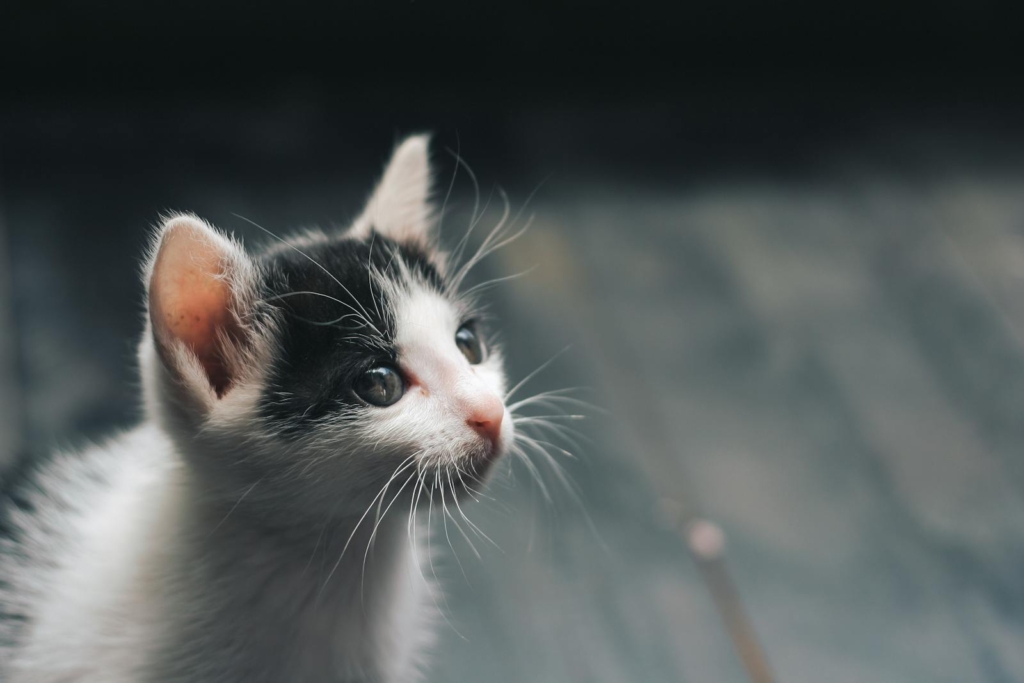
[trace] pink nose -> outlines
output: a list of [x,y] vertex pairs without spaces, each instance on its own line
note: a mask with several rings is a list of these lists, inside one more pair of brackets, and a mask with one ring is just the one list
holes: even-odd
[[497,442],[500,435],[501,426],[504,415],[504,405],[498,397],[493,395],[486,395],[475,400],[470,404],[466,423],[479,434],[493,443]]

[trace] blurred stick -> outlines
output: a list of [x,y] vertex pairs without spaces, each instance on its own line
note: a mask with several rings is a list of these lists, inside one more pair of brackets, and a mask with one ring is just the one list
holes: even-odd
[[721,528],[709,521],[699,518],[679,529],[693,556],[742,663],[753,683],[774,683],[775,679],[757,637],[724,561],[725,538]]

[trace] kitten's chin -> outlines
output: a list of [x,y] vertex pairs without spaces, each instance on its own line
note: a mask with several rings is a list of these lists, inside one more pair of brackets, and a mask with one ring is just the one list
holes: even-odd
[[497,464],[505,454],[506,449],[501,441],[483,448],[466,455],[456,468],[448,468],[447,474],[442,473],[442,480],[450,474],[451,481],[449,486],[460,499],[471,497],[478,493],[487,483]]

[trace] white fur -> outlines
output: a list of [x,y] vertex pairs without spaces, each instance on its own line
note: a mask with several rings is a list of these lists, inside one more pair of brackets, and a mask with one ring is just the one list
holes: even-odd
[[[171,340],[163,354],[158,353],[149,324],[139,353],[147,418],[143,425],[113,442],[76,456],[60,457],[41,474],[33,514],[13,512],[22,540],[0,546],[0,606],[31,616],[30,629],[0,644],[0,680],[16,683],[295,683],[341,681],[408,682],[418,677],[436,603],[420,570],[424,560],[408,510],[366,517],[376,500],[389,508],[401,492],[385,486],[405,462],[424,467],[457,460],[484,447],[466,420],[466,412],[486,397],[504,396],[505,382],[498,353],[472,367],[453,344],[461,316],[457,306],[407,273],[401,282],[388,281],[394,301],[400,364],[420,382],[392,407],[366,409],[356,424],[328,423],[297,443],[286,442],[254,417],[278,323],[253,295],[259,270],[239,246],[192,216],[173,216],[164,223],[163,234],[184,224],[207,232],[222,251],[244,340],[222,339],[234,383],[221,397],[212,391],[201,366],[188,348]],[[401,144],[352,234],[373,228],[397,239],[428,245],[431,240],[426,138],[418,137]],[[503,420],[500,448],[513,439],[511,419]],[[148,277],[161,244],[158,238],[145,272]]]
[[[349,561],[341,563],[321,593],[323,574],[309,569],[312,535],[271,543],[230,510],[196,493],[198,485],[159,429],[147,425],[77,460],[64,460],[47,483],[57,488],[85,476],[84,466],[101,466],[110,476],[109,485],[76,492],[74,516],[63,521],[66,543],[53,567],[3,564],[6,578],[36,587],[35,622],[28,642],[0,672],[11,683],[131,683],[147,681],[238,681],[413,681],[422,663],[420,653],[430,636],[429,589],[412,558],[403,519],[379,532],[364,575],[362,561],[369,528],[362,534]],[[337,557],[352,522],[338,524],[325,557]],[[53,501],[38,500],[44,511],[58,513]],[[26,519],[26,532],[40,531]]]

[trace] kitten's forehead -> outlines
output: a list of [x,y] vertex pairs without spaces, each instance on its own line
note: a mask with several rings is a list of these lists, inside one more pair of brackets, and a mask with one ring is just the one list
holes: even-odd
[[285,308],[310,313],[326,312],[331,308],[338,316],[313,319],[321,324],[328,320],[337,320],[333,325],[352,328],[371,327],[388,344],[394,341],[394,308],[396,296],[411,288],[428,289],[440,294],[448,291],[437,264],[437,254],[428,252],[420,246],[401,244],[375,233],[365,237],[331,237],[316,233],[308,233],[295,240],[274,246],[263,255],[269,299],[275,301],[288,300]]
[[395,330],[394,343],[400,354],[409,352],[419,348],[430,347],[449,349],[453,353],[458,353],[451,341],[452,336],[460,325],[463,312],[460,307],[447,297],[432,288],[413,282],[407,287],[398,292],[394,300]]

